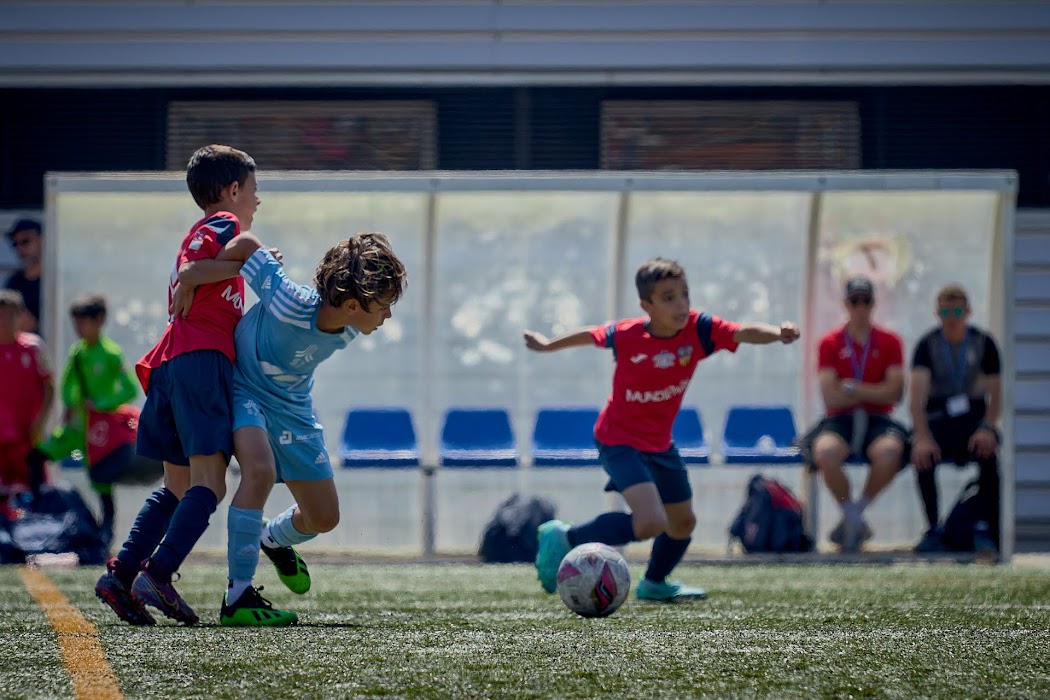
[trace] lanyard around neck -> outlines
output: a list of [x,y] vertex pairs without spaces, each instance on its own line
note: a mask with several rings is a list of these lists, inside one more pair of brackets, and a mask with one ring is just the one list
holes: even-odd
[[855,381],[863,381],[863,378],[871,346],[873,332],[870,332],[862,350],[862,354],[859,361],[854,350],[855,344],[853,338],[849,334],[848,330],[844,329],[843,334],[846,346],[848,350]]
[[963,393],[965,389],[965,383],[967,368],[969,341],[970,335],[968,328],[961,345],[961,350],[959,354],[959,361],[957,364],[951,345],[942,329],[940,335],[942,342],[941,344],[945,361],[949,370],[952,383],[952,388],[955,393]]

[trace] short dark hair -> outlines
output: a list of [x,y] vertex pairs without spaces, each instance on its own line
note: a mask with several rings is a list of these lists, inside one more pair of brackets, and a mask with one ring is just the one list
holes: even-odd
[[107,304],[106,299],[103,295],[93,293],[81,296],[74,300],[70,306],[70,314],[74,317],[79,317],[98,318],[107,314]]
[[187,166],[187,185],[197,205],[203,210],[221,200],[222,191],[235,181],[243,186],[249,175],[257,170],[255,162],[247,153],[228,146],[213,144],[198,149],[191,157]]
[[15,235],[20,232],[30,230],[35,230],[38,234],[42,234],[42,229],[41,225],[37,220],[30,218],[19,218],[6,233],[8,240],[13,240]]
[[638,268],[635,278],[635,282],[639,298],[646,301],[652,301],[652,294],[657,282],[670,278],[681,278],[685,276],[685,271],[677,261],[657,257],[646,261]]
[[953,283],[944,286],[938,291],[937,298],[937,303],[948,301],[960,301],[968,305],[968,297],[964,288],[960,284]]
[[357,233],[329,249],[316,268],[315,283],[322,300],[331,306],[338,307],[351,298],[356,299],[365,311],[369,311],[372,301],[386,301],[393,304],[402,296],[407,280],[407,272],[403,264],[390,247],[388,238],[382,233],[364,232]]
[[0,289],[0,307],[10,306],[14,308],[20,312],[26,308],[23,296],[20,291],[9,289]]

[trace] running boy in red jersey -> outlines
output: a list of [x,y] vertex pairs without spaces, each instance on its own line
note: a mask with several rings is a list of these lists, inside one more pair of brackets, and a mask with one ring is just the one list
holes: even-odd
[[188,315],[177,311],[184,298],[177,291],[179,269],[194,261],[213,258],[244,261],[261,246],[257,238],[241,231],[250,228],[259,202],[256,192],[255,162],[248,154],[228,146],[210,145],[195,151],[187,166],[187,183],[192,196],[205,215],[184,237],[169,281],[168,304],[176,310],[158,343],[135,366],[146,396],[139,423],[137,453],[164,461],[164,485],[151,494],[139,513],[127,540],[96,585],[96,594],[124,620],[132,624],[155,624],[144,604],[155,606],[168,617],[189,625],[198,622],[198,616],[173,588],[172,577],[207,527],[210,517],[225,494],[225,473],[232,450],[232,399],[234,348],[233,332],[244,310],[244,283],[239,277],[196,287]]
[[601,462],[610,478],[609,488],[621,493],[632,512],[607,512],[590,521],[573,527],[559,520],[548,521],[539,527],[538,577],[545,591],[553,593],[557,586],[557,568],[569,549],[591,541],[618,546],[655,537],[647,571],[635,590],[638,599],[663,601],[706,597],[704,590],[665,580],[687,551],[695,524],[688,473],[671,439],[672,426],[697,363],[721,349],[735,352],[739,344],[791,343],[800,336],[795,324],[785,322],[778,327],[761,323],[740,324],[690,309],[689,292],[684,269],[675,261],[658,258],[644,262],[635,275],[641,307],[648,315],[595,327],[583,328],[550,340],[530,330],[523,333],[528,348],[542,352],[592,344],[613,350],[616,361],[611,394],[594,427]]
[[27,456],[42,433],[53,402],[54,392],[51,373],[40,338],[33,334],[19,331],[20,319],[26,308],[21,293],[14,290],[2,289],[0,293],[0,392],[0,506],[4,505],[9,493],[29,489],[37,491],[45,478],[42,470],[32,474],[27,465]]

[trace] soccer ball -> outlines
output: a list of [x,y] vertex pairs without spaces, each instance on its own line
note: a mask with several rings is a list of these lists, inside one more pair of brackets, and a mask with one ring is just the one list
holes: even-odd
[[566,554],[559,567],[557,576],[558,592],[563,601],[571,610],[584,617],[605,617],[615,612],[627,598],[631,583],[628,562],[614,549],[602,543],[586,543],[576,547]]

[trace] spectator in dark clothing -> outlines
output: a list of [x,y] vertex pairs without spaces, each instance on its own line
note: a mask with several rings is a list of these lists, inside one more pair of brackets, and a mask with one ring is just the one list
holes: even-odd
[[20,331],[40,334],[41,275],[42,271],[42,230],[39,222],[32,219],[25,218],[17,220],[6,235],[21,262],[21,268],[12,274],[3,286],[21,293],[25,306],[20,325]]
[[985,332],[967,324],[971,311],[965,290],[957,285],[949,285],[938,291],[936,312],[941,325],[929,331],[918,341],[913,354],[910,384],[910,407],[913,423],[912,461],[916,468],[918,484],[929,527],[915,551],[928,552],[942,550],[942,531],[939,523],[938,494],[934,471],[939,463],[953,462],[959,467],[975,461],[979,468],[974,546],[980,560],[994,561],[998,555],[999,506],[1000,482],[997,455],[1000,439],[996,425],[1001,413],[1000,357],[996,342]]

